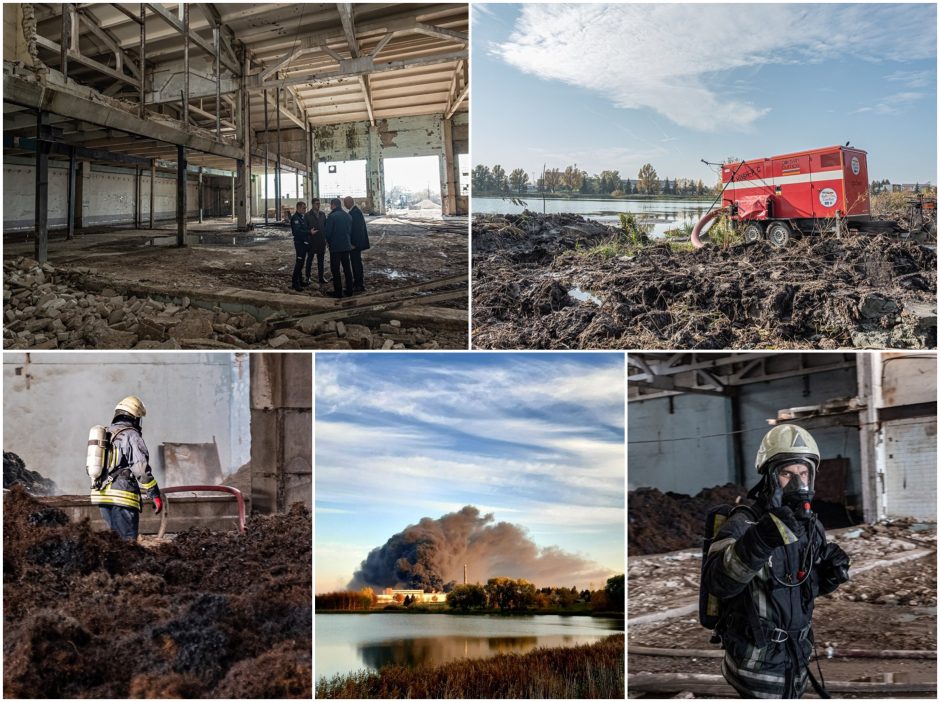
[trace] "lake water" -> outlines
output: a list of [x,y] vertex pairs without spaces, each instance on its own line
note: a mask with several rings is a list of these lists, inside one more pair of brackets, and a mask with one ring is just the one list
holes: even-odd
[[[605,223],[619,224],[619,213],[633,213],[639,215],[639,221],[650,224],[652,235],[661,235],[667,230],[695,223],[708,211],[712,201],[666,199],[662,200],[631,200],[545,199],[544,212],[548,214],[557,213],[573,213]],[[473,197],[471,207],[473,213],[506,214],[519,214],[526,208],[515,205],[508,200],[490,197]],[[543,200],[534,196],[522,197],[530,211],[543,213]]]
[[391,663],[415,666],[424,663],[439,664],[462,658],[481,658],[503,653],[524,653],[538,647],[570,646],[595,642],[609,635],[623,631],[624,620],[596,618],[585,616],[558,616],[554,615],[520,616],[376,613],[372,614],[317,614],[315,618],[315,668],[317,677],[348,673],[365,668],[374,670]]

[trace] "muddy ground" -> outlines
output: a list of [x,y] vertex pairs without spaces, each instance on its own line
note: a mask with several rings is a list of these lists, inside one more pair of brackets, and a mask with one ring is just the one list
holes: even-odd
[[808,237],[780,249],[763,242],[722,247],[711,245],[699,250],[675,250],[663,241],[625,250],[616,230],[575,215],[542,215],[526,212],[520,215],[479,215],[473,218],[473,345],[480,348],[602,348],[739,349],[936,348],[936,248],[884,236]]
[[[916,660],[877,658],[825,659],[825,648],[844,649],[936,651],[936,602],[937,596],[936,525],[898,519],[894,522],[839,530],[828,535],[845,549],[852,560],[851,580],[830,596],[818,598],[814,618],[817,646],[823,657],[820,664],[827,680],[880,682],[888,672],[899,682],[936,682],[936,659]],[[700,561],[700,551],[690,550],[628,559],[629,619],[651,615],[697,602]],[[720,674],[719,658],[669,657],[629,654],[629,646],[680,649],[718,649],[709,643],[710,633],[699,625],[696,610],[654,621],[628,624],[628,674],[673,672]],[[923,553],[923,557],[877,566],[882,560],[914,556]]]
[[58,698],[65,697],[130,698],[144,697],[308,698],[312,695],[311,518],[307,509],[295,504],[289,514],[250,518],[245,535],[193,529],[165,543],[127,544],[109,532],[93,532],[88,522],[71,523],[61,511],[42,505],[17,487],[4,496],[3,522],[4,598],[4,697]]
[[[351,317],[338,329],[335,321],[264,325],[272,320],[246,313],[227,313],[220,307],[196,310],[199,295],[230,289],[242,290],[245,304],[256,303],[255,292],[272,293],[321,301],[321,307],[306,314],[335,309],[331,284],[315,284],[300,294],[290,290],[294,253],[289,228],[260,225],[248,234],[233,232],[230,220],[217,220],[200,225],[191,223],[186,248],[175,248],[175,229],[90,231],[69,242],[56,235],[49,241],[50,261],[41,268],[32,258],[32,240],[19,233],[4,236],[4,348],[337,348],[467,348],[466,329],[436,326],[432,320],[419,324],[391,325],[392,318]],[[467,272],[466,221],[416,223],[380,217],[369,222],[372,248],[363,254],[366,294],[352,298],[358,305],[373,296]],[[165,297],[124,295],[119,292],[129,284],[167,291]],[[467,297],[433,303],[433,309],[466,310]],[[361,327],[348,336],[343,332],[349,323]],[[331,279],[327,254],[324,275]],[[430,306],[414,305],[408,309],[425,310]],[[459,290],[459,285],[432,291]]]

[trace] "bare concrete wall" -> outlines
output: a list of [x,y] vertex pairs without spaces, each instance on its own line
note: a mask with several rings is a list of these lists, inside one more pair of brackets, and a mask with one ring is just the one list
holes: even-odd
[[162,442],[211,443],[215,436],[223,472],[234,471],[249,460],[251,439],[247,402],[248,370],[247,354],[209,353],[76,353],[4,353],[3,374],[3,450],[16,452],[30,468],[54,480],[65,494],[86,494],[88,487],[84,466],[88,432],[93,424],[108,424],[117,401],[130,394],[140,395],[148,410],[142,426],[157,480],[164,485],[159,447]]
[[[84,226],[115,224],[134,224],[136,171],[93,164],[83,190]],[[4,192],[3,231],[30,230],[34,227],[35,213],[35,167],[8,159],[3,166]],[[49,161],[49,227],[65,227],[67,220],[67,167],[64,161]],[[158,171],[155,183],[155,220],[174,220],[176,215],[176,186],[175,175]],[[141,208],[143,225],[147,226],[149,219],[150,195],[150,171],[144,170],[141,176]],[[187,206],[190,218],[198,215],[197,183],[191,174],[187,187]]]
[[312,354],[269,353],[253,355],[251,367],[251,420],[252,442],[251,448],[252,476],[251,490],[254,510],[264,512],[285,511],[296,501],[312,507]]

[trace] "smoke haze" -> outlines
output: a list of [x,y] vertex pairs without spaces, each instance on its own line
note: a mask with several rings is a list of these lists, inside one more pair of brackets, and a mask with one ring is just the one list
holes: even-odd
[[585,587],[592,582],[595,588],[602,587],[613,572],[599,564],[566,552],[555,546],[540,548],[530,539],[523,528],[505,521],[495,522],[492,514],[481,515],[476,507],[468,505],[457,512],[449,513],[437,519],[426,517],[389,538],[383,546],[373,549],[355,573],[348,587],[353,590],[368,586],[377,589],[389,587],[440,591],[462,581],[464,563],[469,565],[468,582],[483,582],[492,577],[502,576],[527,579],[538,586],[559,585]]

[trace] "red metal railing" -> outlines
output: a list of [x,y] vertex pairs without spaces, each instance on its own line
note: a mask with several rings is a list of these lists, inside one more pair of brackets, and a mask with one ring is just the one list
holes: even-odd
[[[234,496],[237,504],[239,529],[240,533],[244,533],[246,524],[246,512],[244,499],[242,493],[237,489],[232,487],[221,485],[194,485],[192,486],[178,486],[161,488],[161,492],[164,494],[186,492],[202,492],[204,491],[228,493]],[[158,535],[160,538],[164,535],[166,527],[166,523],[169,501],[167,500],[162,512],[160,529]]]

